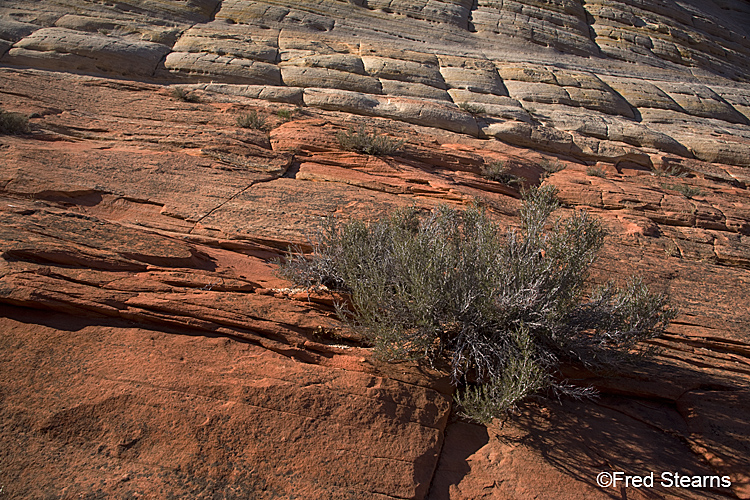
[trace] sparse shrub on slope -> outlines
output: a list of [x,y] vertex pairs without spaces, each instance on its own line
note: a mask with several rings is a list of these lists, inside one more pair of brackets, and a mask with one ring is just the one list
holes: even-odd
[[178,87],[173,87],[170,92],[171,96],[176,99],[185,102],[192,103],[196,103],[200,102],[200,98],[195,94],[189,92],[182,88]]
[[249,113],[240,115],[236,118],[237,125],[243,128],[249,128],[262,131],[268,129],[266,120],[263,116],[258,114],[256,110],[253,110]]
[[589,176],[594,176],[604,178],[606,178],[606,172],[600,167],[593,166],[589,166],[586,170],[586,174]]
[[350,129],[345,132],[341,131],[336,136],[339,145],[345,150],[369,155],[382,156],[392,155],[398,152],[403,145],[405,141],[393,139],[387,136],[367,132],[363,126],[356,130]]
[[500,183],[510,187],[517,185],[522,184],[523,180],[524,179],[511,173],[511,169],[505,162],[499,161],[495,161],[485,165],[481,169],[482,175],[486,178]]
[[486,111],[484,107],[478,104],[466,102],[460,102],[457,106],[461,109],[471,114],[476,115],[483,115]]
[[287,122],[291,120],[292,120],[294,114],[292,110],[286,109],[281,109],[277,111],[277,117],[283,122]]
[[0,134],[12,135],[29,133],[29,126],[28,117],[19,113],[7,112],[1,109],[0,110]]
[[684,196],[688,198],[692,198],[699,195],[705,195],[699,188],[689,185],[685,184],[667,184],[663,183],[662,186],[663,188],[678,192]]
[[306,287],[320,284],[350,294],[352,310],[339,313],[371,341],[379,355],[386,359],[447,360],[454,385],[463,388],[456,397],[466,416],[484,422],[513,408],[520,399],[543,389],[574,395],[584,395],[587,390],[570,386],[559,378],[559,365],[565,362],[578,362],[595,369],[608,368],[643,353],[637,342],[660,335],[675,313],[664,295],[650,293],[640,280],[631,280],[623,290],[609,284],[585,296],[586,273],[601,247],[605,233],[598,220],[583,211],[548,224],[549,216],[558,206],[553,187],[544,187],[526,192],[521,210],[522,228],[503,233],[480,208],[469,208],[463,213],[443,206],[423,218],[416,209],[399,211],[386,220],[368,224],[356,221],[338,225],[331,223],[323,230],[312,257],[290,254],[281,272]]

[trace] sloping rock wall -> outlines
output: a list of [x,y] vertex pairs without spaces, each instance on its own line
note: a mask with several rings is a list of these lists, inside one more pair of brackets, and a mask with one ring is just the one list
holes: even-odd
[[[30,134],[0,136],[0,359],[4,376],[0,382],[0,487],[12,497],[27,498],[500,498],[750,498],[748,406],[750,367],[750,201],[750,81],[747,2],[374,0],[126,2],[118,4],[8,0],[0,4],[0,106],[30,115]],[[652,363],[607,377],[570,370],[566,377],[599,388],[602,398],[591,401],[530,401],[518,414],[484,427],[466,423],[451,412],[451,389],[444,372],[414,363],[387,363],[374,357],[363,339],[340,324],[332,305],[343,297],[297,289],[275,274],[276,261],[290,245],[309,250],[310,238],[324,218],[372,220],[408,205],[427,211],[443,203],[459,207],[479,201],[503,226],[518,224],[519,188],[484,178],[482,167],[500,161],[525,184],[552,183],[565,205],[560,214],[584,208],[601,217],[610,235],[589,279],[593,284],[634,273],[671,294],[681,313],[656,345],[662,349]],[[730,476],[731,488],[600,489],[595,475],[607,470]],[[336,133],[361,126],[405,143],[396,156],[380,158],[342,151]],[[254,111],[266,124],[260,129],[241,128],[237,119]]]
[[[742,19],[750,19],[750,9],[740,1],[727,6],[623,2],[614,4],[567,2],[516,2],[467,4],[459,2],[294,3],[235,0],[189,4],[181,7],[146,2],[130,11],[101,7],[85,15],[63,14],[63,4],[49,4],[43,13],[19,0],[2,7],[9,20],[0,25],[0,37],[5,47],[0,63],[49,69],[183,82],[210,82],[314,89],[325,88],[366,94],[442,101],[474,111],[461,118],[441,118],[440,126],[523,146],[540,139],[550,151],[576,155],[582,159],[611,160],[622,143],[705,160],[747,165],[748,151],[747,81],[750,46]],[[371,101],[343,96],[347,112],[372,115]],[[378,115],[415,123],[411,106],[396,106],[397,110]],[[710,147],[703,138],[718,126],[727,132]],[[552,120],[543,105],[551,105],[569,118]],[[307,105],[332,107],[331,100],[310,98]],[[613,116],[606,124],[593,111]],[[431,109],[429,104],[416,104],[416,109]],[[511,98],[494,100],[485,94]],[[171,23],[155,23],[167,16]]]

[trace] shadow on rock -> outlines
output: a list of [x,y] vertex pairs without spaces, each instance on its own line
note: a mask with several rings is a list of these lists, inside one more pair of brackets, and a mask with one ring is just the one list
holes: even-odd
[[451,494],[451,486],[458,485],[466,475],[471,472],[470,459],[476,452],[488,444],[489,436],[486,427],[479,425],[463,422],[455,422],[449,424],[446,429],[444,442],[439,463],[435,473],[428,497],[431,500],[440,500],[453,498]]

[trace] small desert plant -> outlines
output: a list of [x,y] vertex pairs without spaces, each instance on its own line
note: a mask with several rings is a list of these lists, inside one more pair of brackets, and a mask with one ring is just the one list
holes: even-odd
[[19,113],[9,112],[0,109],[0,134],[12,135],[21,134],[29,133],[29,125],[27,116]]
[[523,178],[510,173],[510,168],[504,161],[495,161],[483,166],[481,170],[483,177],[503,184],[509,187],[515,185],[523,183]]
[[171,96],[176,99],[184,102],[197,103],[201,101],[198,96],[189,92],[188,92],[181,88],[176,87],[171,90]]
[[704,194],[699,188],[685,184],[662,184],[663,188],[678,192],[684,196],[688,198],[692,198],[695,196],[702,195]]
[[258,112],[254,110],[249,113],[240,115],[236,118],[237,125],[243,128],[249,128],[257,130],[265,130],[267,127],[267,123],[265,118],[257,113]]
[[356,130],[351,129],[337,133],[336,137],[339,144],[344,150],[365,154],[379,156],[386,156],[395,154],[404,144],[404,140],[396,140],[387,136],[379,135],[375,133],[367,133],[363,125]]
[[589,176],[595,176],[603,178],[606,178],[606,174],[602,168],[600,167],[589,166],[586,170],[586,174]]
[[480,105],[474,103],[466,102],[462,102],[457,104],[459,108],[473,115],[480,115],[485,113],[486,111],[484,107]]
[[653,174],[662,177],[671,177],[684,178],[690,175],[688,171],[684,170],[681,166],[675,165],[668,165],[661,168],[656,168],[653,170]]
[[281,120],[285,122],[286,122],[291,120],[293,116],[293,112],[291,110],[285,109],[280,109],[277,113],[277,117]]
[[558,160],[552,162],[547,159],[543,159],[539,164],[544,171],[542,178],[545,178],[552,174],[560,171],[564,169],[565,165]]
[[527,328],[522,328],[518,331],[512,331],[513,341],[519,350],[510,357],[501,375],[483,384],[477,384],[469,385],[461,391],[457,392],[454,398],[460,409],[463,416],[480,423],[489,423],[493,418],[503,415],[515,407],[520,400],[545,388],[548,384],[547,380],[549,376],[534,358],[536,348]]
[[339,306],[339,315],[374,345],[376,353],[384,359],[424,359],[431,363],[447,363],[453,383],[459,388],[456,399],[467,417],[483,423],[510,410],[524,397],[544,389],[579,397],[592,391],[571,386],[559,376],[562,363],[579,363],[593,369],[607,369],[650,352],[638,342],[660,335],[675,314],[665,295],[651,293],[639,279],[631,279],[622,290],[609,283],[588,293],[585,286],[587,272],[603,243],[604,231],[599,221],[583,211],[549,224],[548,218],[559,205],[553,188],[545,187],[524,192],[520,230],[501,231],[483,210],[473,207],[461,212],[443,206],[424,217],[415,209],[397,211],[387,219],[369,224],[355,221],[344,224],[329,222],[320,234],[311,257],[290,253],[281,268],[282,274],[303,286],[321,285],[350,295],[349,307]]

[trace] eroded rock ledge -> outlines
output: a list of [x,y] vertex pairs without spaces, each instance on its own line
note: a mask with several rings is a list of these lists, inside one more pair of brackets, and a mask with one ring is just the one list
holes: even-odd
[[750,44],[747,40],[750,11],[743,2],[686,7],[643,3],[514,2],[470,4],[458,2],[294,2],[218,1],[188,4],[137,2],[139,8],[127,11],[107,6],[92,7],[84,16],[67,14],[62,4],[46,3],[42,13],[35,4],[16,0],[1,9],[7,19],[0,23],[0,64],[173,82],[212,82],[211,89],[369,116],[379,116],[484,137],[492,137],[513,145],[538,148],[587,160],[645,159],[636,153],[650,149],[705,161],[750,166],[749,76]]

